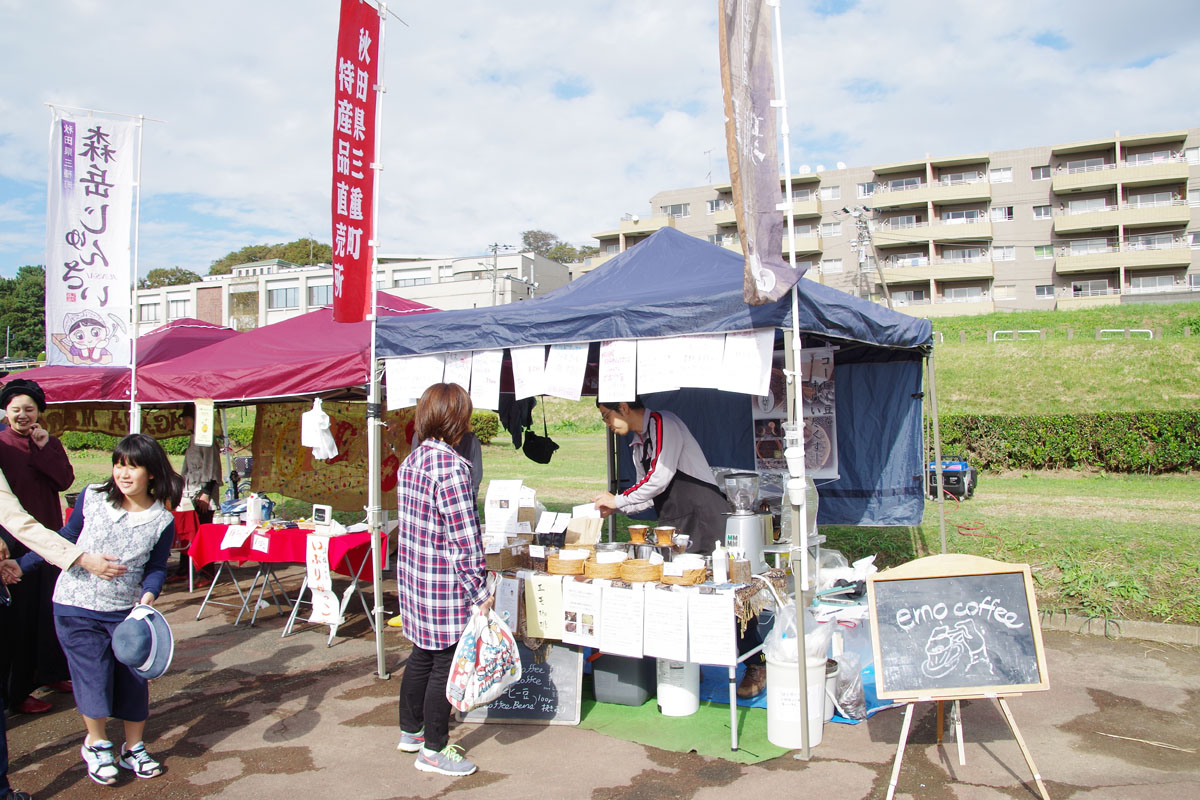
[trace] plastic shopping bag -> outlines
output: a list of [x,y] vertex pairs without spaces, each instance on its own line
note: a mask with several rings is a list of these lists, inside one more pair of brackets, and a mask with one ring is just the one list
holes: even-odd
[[486,617],[473,613],[456,648],[446,688],[446,697],[454,708],[464,713],[490,703],[502,694],[509,685],[521,679],[522,669],[517,645],[509,628],[493,610]]

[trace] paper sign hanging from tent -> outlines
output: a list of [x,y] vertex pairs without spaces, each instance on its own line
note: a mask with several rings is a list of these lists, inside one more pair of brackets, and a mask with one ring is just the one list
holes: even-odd
[[645,591],[644,622],[644,655],[679,661],[688,661],[688,592],[662,589],[652,586]]
[[575,401],[581,399],[589,345],[584,344],[556,344],[551,346],[549,356],[546,363],[544,393],[553,396]]
[[770,386],[772,352],[774,341],[774,329],[769,328],[745,332],[733,332],[726,334],[720,390],[744,393],[759,396],[768,394]]
[[677,375],[677,367],[680,347],[678,338],[671,337],[660,339],[642,339],[637,341],[637,394],[642,395],[650,393],[676,390],[680,388]]
[[685,337],[680,337],[677,366],[677,379],[681,387],[720,389],[725,337],[723,334],[705,334]]
[[214,424],[214,401],[210,399],[195,399],[194,404],[195,413],[194,420],[194,440],[197,445],[205,447],[213,446]]
[[472,359],[471,384],[471,400],[475,409],[497,410],[499,406],[500,378],[503,350],[474,351]]
[[637,346],[635,340],[611,340],[601,342],[600,348],[598,402],[607,403],[627,402],[636,399],[636,360]]
[[425,389],[434,384],[442,382],[444,371],[444,357],[440,354],[385,359],[385,369],[387,410],[394,410],[415,405]]
[[455,383],[469,391],[471,386],[472,351],[459,351],[445,354],[445,365],[443,381],[447,383]]
[[735,629],[734,596],[732,591],[708,594],[696,591],[689,593],[688,615],[689,660],[702,664],[734,666],[737,658]]
[[514,386],[514,399],[519,400],[545,393],[546,354],[544,345],[526,347],[510,348],[510,352]]
[[638,583],[629,588],[610,586],[602,587],[601,608],[600,650],[605,653],[640,658],[643,654],[643,617],[644,599],[643,584]]
[[597,647],[599,643],[599,632],[601,628],[601,585],[573,580],[568,579],[563,581],[563,631],[562,642],[590,647]]

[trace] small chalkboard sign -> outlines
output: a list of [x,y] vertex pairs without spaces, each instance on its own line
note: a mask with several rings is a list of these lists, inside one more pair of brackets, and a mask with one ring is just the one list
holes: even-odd
[[504,694],[490,704],[470,711],[462,718],[468,722],[492,722],[552,725],[578,725],[581,714],[581,693],[583,666],[582,652],[579,648],[546,640],[538,650],[531,650],[519,639],[517,643],[522,665],[522,679],[510,686]]
[[1049,689],[1037,609],[1029,567],[965,555],[945,554],[920,559],[873,576],[868,582],[877,693],[880,698],[918,700],[991,696]]

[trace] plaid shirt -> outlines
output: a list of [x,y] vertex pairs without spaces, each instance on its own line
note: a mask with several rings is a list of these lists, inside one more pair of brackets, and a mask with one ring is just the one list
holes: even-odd
[[441,440],[427,439],[411,452],[397,471],[398,520],[397,578],[404,635],[425,650],[442,650],[456,644],[469,619],[472,605],[487,600],[485,561],[471,476],[471,465]]

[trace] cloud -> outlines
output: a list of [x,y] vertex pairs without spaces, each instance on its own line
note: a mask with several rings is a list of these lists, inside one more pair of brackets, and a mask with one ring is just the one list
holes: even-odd
[[[694,0],[496,3],[489,0],[463,0],[452,8],[432,2],[390,6],[404,19],[387,23],[379,237],[383,252],[482,253],[491,242],[518,244],[521,230],[541,228],[574,243],[590,243],[592,232],[612,228],[623,212],[645,212],[650,195],[665,189],[701,185],[727,176],[715,5]],[[43,0],[5,3],[0,45],[10,66],[0,76],[0,275],[43,260],[48,102],[147,116],[143,135],[141,268],[179,265],[203,274],[214,259],[247,244],[286,241],[309,235],[329,242],[333,67],[337,6],[332,0],[214,0],[188,4],[138,0]],[[947,4],[930,0],[838,2],[781,6],[793,165],[886,163],[934,154],[956,154],[1194,126],[1200,53],[1194,38],[1200,7],[1184,0],[1164,1],[1154,14],[1172,23],[1140,26],[1131,40],[1126,6],[1113,0]],[[1035,44],[1035,36],[1060,31],[1072,45],[1063,51]]]

